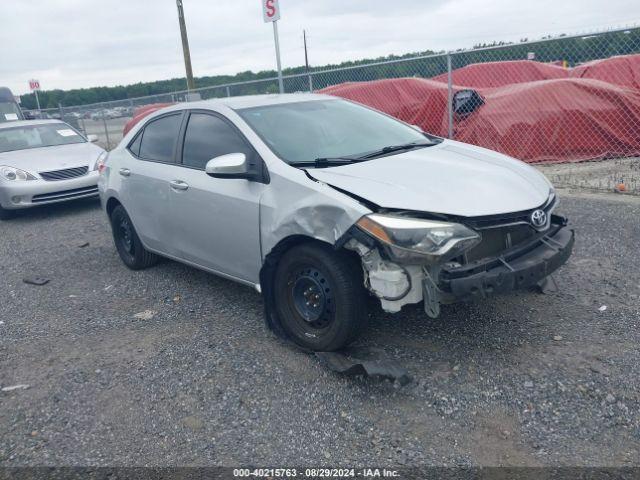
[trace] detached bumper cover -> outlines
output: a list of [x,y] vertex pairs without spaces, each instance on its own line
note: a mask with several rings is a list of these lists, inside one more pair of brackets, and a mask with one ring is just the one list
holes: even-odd
[[445,295],[455,301],[471,298],[482,298],[492,294],[506,293],[516,290],[532,287],[563,265],[571,255],[574,242],[574,231],[566,227],[566,219],[554,215],[550,229],[526,244],[506,251],[501,256],[487,259],[457,268],[446,268],[441,272],[439,280],[439,287]]

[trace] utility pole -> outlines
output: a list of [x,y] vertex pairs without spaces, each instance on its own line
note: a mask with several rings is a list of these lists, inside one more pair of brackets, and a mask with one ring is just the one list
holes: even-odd
[[179,21],[183,51],[187,83],[187,90],[191,91],[195,89],[191,61],[190,52],[187,34],[182,0],[176,0],[178,11]]
[[310,73],[308,57],[307,43],[306,34],[306,30],[303,29],[303,34],[304,48],[305,58],[306,72],[308,76],[309,86],[309,91],[313,93],[313,82],[312,77]]

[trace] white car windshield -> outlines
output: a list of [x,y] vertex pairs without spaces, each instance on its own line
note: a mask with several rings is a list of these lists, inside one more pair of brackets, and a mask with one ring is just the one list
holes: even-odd
[[0,129],[0,152],[4,152],[27,149],[81,143],[86,142],[86,139],[68,125],[61,123],[44,124],[6,128]]
[[240,109],[236,111],[279,157],[289,163],[313,162],[318,159],[353,157],[361,157],[388,147],[409,144],[429,145],[437,143],[437,139],[430,137],[407,125],[386,115],[348,101],[327,99],[323,100],[270,105]]

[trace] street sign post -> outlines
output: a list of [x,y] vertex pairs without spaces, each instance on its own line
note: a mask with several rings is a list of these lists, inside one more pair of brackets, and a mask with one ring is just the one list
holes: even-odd
[[279,90],[281,94],[284,93],[283,81],[281,63],[278,31],[277,24],[278,21],[281,17],[279,5],[279,0],[261,0],[263,11],[263,19],[265,23],[272,23],[273,25],[275,49],[276,51],[276,58],[278,73]]
[[34,92],[36,100],[38,112],[42,111],[41,110],[38,96],[38,92],[40,89],[40,85],[39,80],[35,79],[31,79],[30,81],[29,79],[29,86],[31,91]]

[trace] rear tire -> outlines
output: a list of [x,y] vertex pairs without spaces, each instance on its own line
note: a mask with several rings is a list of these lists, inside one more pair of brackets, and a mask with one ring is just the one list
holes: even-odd
[[0,220],[9,220],[15,217],[15,211],[13,210],[4,209],[1,205],[0,208]]
[[133,270],[139,270],[147,268],[156,264],[158,260],[158,256],[146,250],[142,244],[136,232],[132,222],[124,207],[117,205],[111,214],[111,224],[115,245],[120,257],[127,267]]
[[344,251],[337,251],[328,246],[317,243],[306,243],[294,247],[283,255],[276,269],[274,281],[274,290],[275,308],[283,328],[295,343],[305,348],[317,351],[332,351],[342,348],[357,338],[366,327],[366,308],[362,269],[358,260]]

